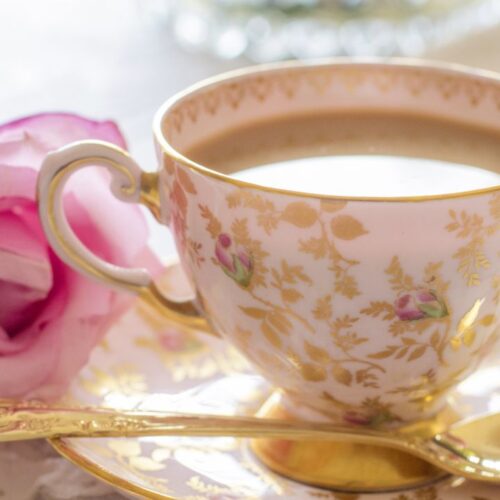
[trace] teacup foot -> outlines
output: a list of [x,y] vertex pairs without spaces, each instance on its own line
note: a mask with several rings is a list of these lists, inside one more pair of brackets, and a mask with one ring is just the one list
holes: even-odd
[[[255,439],[251,441],[251,449],[261,461],[273,471],[290,479],[312,485],[345,492],[364,493],[401,490],[425,486],[447,477],[447,473],[418,458],[406,453],[389,448],[351,443],[327,441],[293,441],[278,439]],[[280,397],[273,395],[260,410],[259,416],[269,418],[296,419],[285,408]]]

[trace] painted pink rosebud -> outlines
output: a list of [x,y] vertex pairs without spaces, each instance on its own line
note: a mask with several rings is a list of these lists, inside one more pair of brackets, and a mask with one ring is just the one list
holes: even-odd
[[237,246],[233,241],[230,235],[226,233],[222,233],[218,236],[215,248],[215,254],[216,258],[224,272],[240,285],[246,288],[249,284],[253,273],[253,262],[251,254],[245,248]]
[[430,290],[420,289],[413,292],[407,293],[400,296],[396,299],[394,306],[396,314],[400,320],[406,321],[417,320],[425,318],[440,318],[448,315],[448,311],[446,305],[443,300],[439,298],[435,291]]
[[371,423],[371,418],[358,412],[349,410],[344,413],[343,418],[344,422],[350,425],[357,426],[369,426]]

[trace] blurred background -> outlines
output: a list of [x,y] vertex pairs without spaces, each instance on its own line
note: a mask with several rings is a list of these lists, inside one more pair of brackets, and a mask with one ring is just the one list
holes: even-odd
[[[292,58],[306,58],[332,56],[409,56],[456,62],[489,69],[500,69],[500,0],[63,0],[0,0],[0,123],[23,115],[46,111],[72,111],[94,118],[116,120],[126,135],[130,149],[141,165],[149,171],[156,168],[151,135],[151,123],[155,111],[166,98],[200,79],[234,68],[256,63]],[[165,230],[154,225],[152,243],[164,255],[173,249]]]

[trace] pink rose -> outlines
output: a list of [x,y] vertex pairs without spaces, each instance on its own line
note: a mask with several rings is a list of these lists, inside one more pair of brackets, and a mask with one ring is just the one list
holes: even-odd
[[448,311],[446,305],[443,300],[439,298],[435,292],[431,290],[420,289],[413,292],[407,293],[400,296],[396,299],[394,306],[396,314],[400,320],[406,321],[411,320],[416,320],[430,317],[435,318],[440,318],[448,315]]
[[[100,139],[125,147],[124,139],[113,122],[94,122],[70,114],[43,114],[15,121],[0,127],[0,398],[36,398],[48,400],[56,398],[64,393],[72,378],[86,362],[92,349],[100,340],[107,327],[127,305],[129,298],[92,281],[66,266],[49,247],[39,222],[35,193],[37,172],[46,153],[75,140]],[[96,254],[119,265],[134,266],[146,263],[156,267],[156,261],[146,248],[147,230],[145,222],[138,208],[118,201],[110,194],[105,176],[99,171],[89,170],[75,175],[68,187],[64,200],[65,208],[70,224],[80,239]]]
[[218,236],[215,248],[215,255],[224,272],[239,284],[244,287],[248,286],[253,273],[253,263],[251,255],[246,249],[236,246],[229,235],[225,233],[222,233]]

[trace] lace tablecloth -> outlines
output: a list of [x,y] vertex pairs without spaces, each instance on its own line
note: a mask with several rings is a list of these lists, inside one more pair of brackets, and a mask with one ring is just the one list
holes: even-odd
[[[46,0],[42,2],[18,0],[0,3],[0,123],[21,115],[48,110],[68,110],[99,118],[112,118],[118,121],[128,138],[132,152],[145,167],[153,168],[155,163],[150,131],[154,110],[172,93],[199,79],[246,63],[242,61],[229,62],[215,61],[203,56],[187,55],[174,47],[159,16],[155,16],[151,6],[162,4],[162,0],[143,2],[136,0]],[[93,478],[57,455],[46,442],[4,443],[0,447],[0,500],[61,500],[70,499],[117,500],[126,498],[107,485]],[[490,69],[500,69],[500,27],[430,54],[431,58],[464,63]],[[151,243],[165,255],[173,250],[165,230],[155,228]]]

